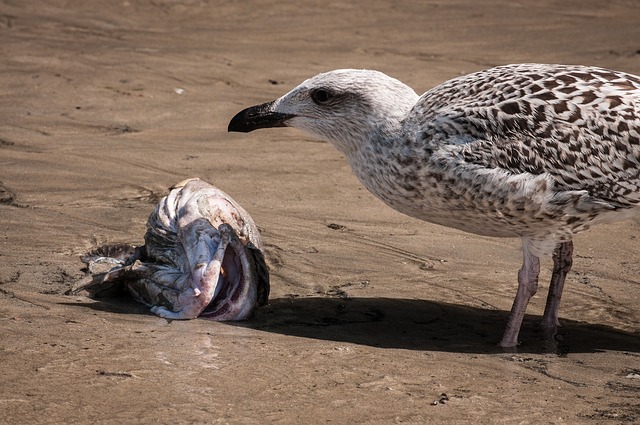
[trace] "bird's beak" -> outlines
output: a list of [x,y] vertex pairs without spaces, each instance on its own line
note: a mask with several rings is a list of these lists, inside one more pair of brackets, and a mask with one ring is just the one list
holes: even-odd
[[263,128],[282,127],[287,126],[287,120],[295,116],[292,114],[288,114],[274,111],[274,102],[268,102],[263,104],[250,107],[241,111],[233,117],[229,123],[228,128],[228,132],[250,132],[254,130]]

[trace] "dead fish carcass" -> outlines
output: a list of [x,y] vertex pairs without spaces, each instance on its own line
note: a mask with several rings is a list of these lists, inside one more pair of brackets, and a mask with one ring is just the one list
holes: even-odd
[[139,247],[123,244],[100,247],[82,258],[90,274],[71,289],[72,294],[86,289],[92,297],[124,287],[136,300],[149,306],[154,314],[169,319],[188,319],[202,317],[218,321],[242,320],[250,317],[256,306],[267,304],[269,291],[269,277],[259,232],[253,220],[245,210],[223,191],[199,179],[188,179],[174,186],[168,195],[162,198],[148,219],[144,245]]

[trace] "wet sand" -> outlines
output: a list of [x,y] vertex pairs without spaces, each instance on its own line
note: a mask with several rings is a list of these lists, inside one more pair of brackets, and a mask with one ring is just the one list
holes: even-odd
[[[634,1],[532,2],[351,2],[300,1],[286,6],[274,1],[7,1],[0,2],[0,361],[0,423],[378,423],[563,423],[612,424],[640,422],[640,362],[639,219],[598,227],[576,237],[576,257],[562,300],[560,342],[545,343],[538,327],[546,297],[550,260],[544,261],[540,292],[529,306],[517,352],[507,353],[496,348],[515,292],[521,253],[518,240],[484,238],[417,221],[390,210],[359,185],[342,157],[330,144],[317,142],[292,129],[268,130],[244,135],[225,132],[229,118],[246,106],[274,99],[317,72],[346,67],[379,69],[422,91],[458,75],[500,64],[523,62],[574,63],[602,66],[640,74],[640,4]],[[249,322],[165,321],[126,298],[98,300],[64,294],[83,273],[79,256],[99,243],[141,243],[149,213],[168,187],[188,177],[199,177],[220,187],[247,209],[262,230],[272,277],[272,301]]]

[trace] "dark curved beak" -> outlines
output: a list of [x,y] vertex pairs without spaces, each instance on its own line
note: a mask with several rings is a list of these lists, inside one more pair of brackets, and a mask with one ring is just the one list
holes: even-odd
[[295,115],[276,112],[272,110],[274,102],[268,102],[263,104],[246,108],[234,116],[229,123],[228,128],[228,132],[250,132],[254,130],[263,128],[282,127],[287,126],[286,121]]

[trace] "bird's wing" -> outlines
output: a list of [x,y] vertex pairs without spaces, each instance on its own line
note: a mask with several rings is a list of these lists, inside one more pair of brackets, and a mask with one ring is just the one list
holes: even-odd
[[550,65],[519,65],[500,67],[452,80],[425,93],[416,105],[409,119],[419,122],[423,130],[437,135],[439,146],[467,163],[489,168],[500,168],[514,174],[528,173],[538,175],[545,173],[551,176],[560,190],[586,190],[592,198],[602,200],[618,207],[627,207],[640,203],[640,78],[629,74],[590,67]]

